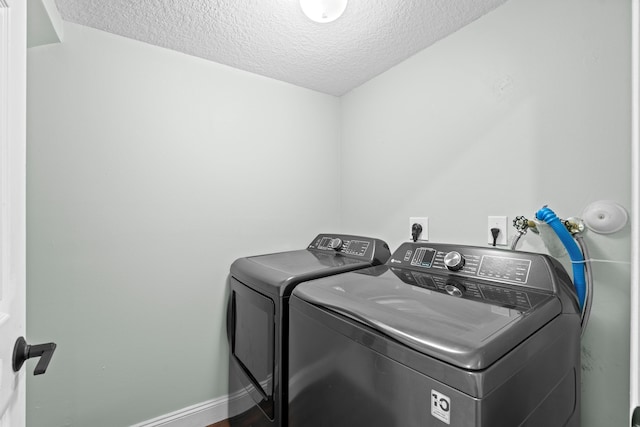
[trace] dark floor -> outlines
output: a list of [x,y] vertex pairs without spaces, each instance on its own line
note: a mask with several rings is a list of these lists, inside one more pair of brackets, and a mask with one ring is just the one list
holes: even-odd
[[231,419],[227,419],[213,424],[206,427],[230,427],[232,422],[236,426],[251,426],[264,425],[263,417],[264,417],[263,413],[258,405],[254,405],[249,409],[242,413],[235,416]]

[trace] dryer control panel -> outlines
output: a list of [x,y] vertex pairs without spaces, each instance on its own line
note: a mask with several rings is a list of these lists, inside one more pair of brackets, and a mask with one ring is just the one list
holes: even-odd
[[386,243],[378,239],[359,236],[336,234],[319,234],[307,247],[308,250],[342,255],[358,259],[373,261],[374,265],[383,263],[390,257],[390,249]]
[[389,266],[407,268],[419,271],[427,271],[434,274],[454,275],[537,288],[552,291],[553,287],[549,257],[542,254],[505,250],[499,249],[447,244],[406,242],[395,251],[387,263]]

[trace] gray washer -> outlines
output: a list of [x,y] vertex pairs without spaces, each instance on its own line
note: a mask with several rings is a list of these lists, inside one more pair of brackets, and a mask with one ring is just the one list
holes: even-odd
[[[456,245],[405,243],[396,251],[386,265],[304,283],[295,289],[290,300],[289,397],[289,427],[333,427],[363,425],[370,427],[454,426],[458,427],[579,426],[580,406],[580,319],[576,296],[569,277],[557,261],[545,255]],[[460,252],[465,262],[448,268],[444,261],[446,254]]]

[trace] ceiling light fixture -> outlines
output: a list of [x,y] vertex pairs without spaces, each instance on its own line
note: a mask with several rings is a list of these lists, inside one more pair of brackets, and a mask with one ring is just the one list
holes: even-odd
[[334,21],[342,15],[346,8],[347,4],[347,0],[300,0],[300,6],[307,17],[312,20],[319,23],[326,23]]

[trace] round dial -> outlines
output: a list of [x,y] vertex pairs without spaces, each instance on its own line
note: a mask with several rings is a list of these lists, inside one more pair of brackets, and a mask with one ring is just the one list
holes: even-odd
[[343,241],[339,238],[334,238],[329,242],[328,247],[337,251],[341,249],[343,245]]
[[455,251],[451,251],[445,255],[444,259],[444,263],[447,268],[452,271],[456,271],[460,270],[464,266],[465,260],[463,256],[459,252]]

